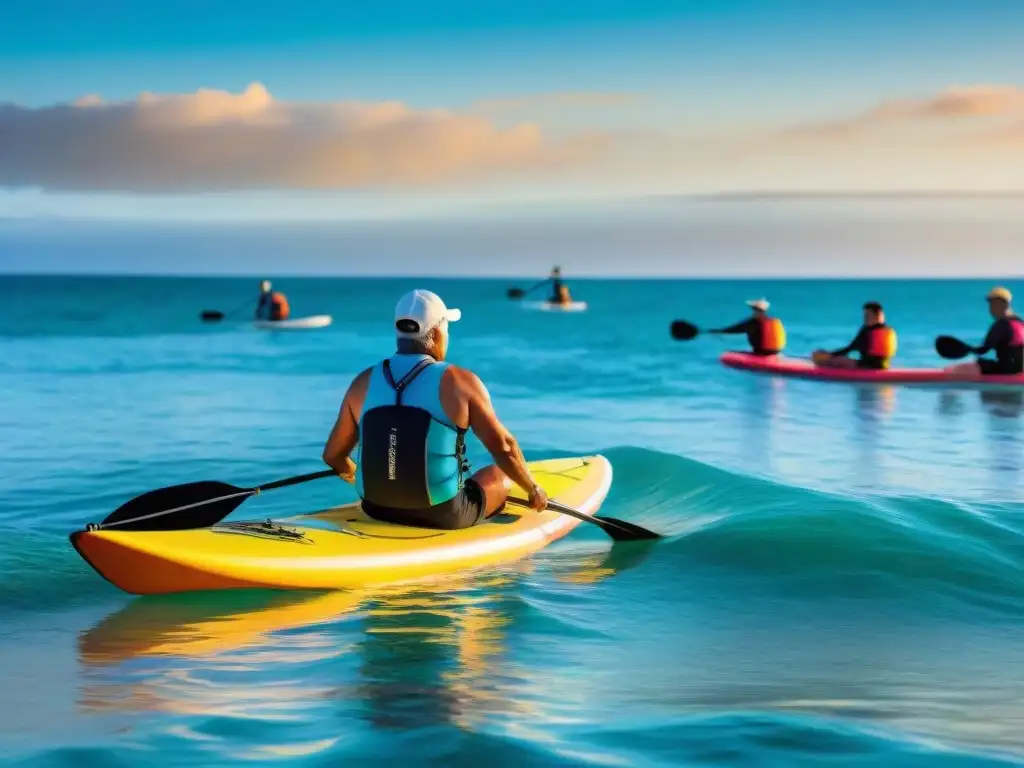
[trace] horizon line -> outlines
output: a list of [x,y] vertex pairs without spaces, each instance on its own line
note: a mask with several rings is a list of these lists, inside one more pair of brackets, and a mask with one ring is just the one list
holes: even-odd
[[[0,272],[0,279],[39,278],[190,280],[258,280],[262,278],[273,280],[325,280],[394,281],[416,279],[425,280],[472,281],[488,282],[509,281],[537,281],[538,274],[518,275],[507,274],[483,275],[407,274],[403,275],[389,274],[304,273],[298,274],[255,272],[251,273],[158,273],[104,272]],[[924,281],[937,282],[960,281],[1009,281],[1024,280],[1023,272],[1015,275],[920,275],[908,274],[886,275],[821,275],[807,274],[783,275],[699,275],[660,274],[640,275],[584,275],[564,277],[565,282],[624,282],[628,281],[713,282],[729,281],[744,282],[781,282],[804,281],[839,282],[862,281]]]

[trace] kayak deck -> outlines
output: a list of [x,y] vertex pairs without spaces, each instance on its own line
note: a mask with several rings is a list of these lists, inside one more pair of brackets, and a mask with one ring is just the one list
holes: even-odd
[[[78,531],[70,539],[79,554],[104,578],[130,594],[147,594],[239,588],[318,589],[354,589],[374,584],[396,583],[520,558],[571,532],[581,521],[553,511],[537,513],[510,503],[500,515],[468,529],[449,531],[388,524],[368,518],[357,503],[270,522],[223,523],[212,528],[177,531]],[[587,515],[596,513],[608,492],[612,477],[611,465],[603,456],[531,462],[531,470],[551,499],[576,508]],[[513,495],[526,496],[522,490],[514,488]]]
[[952,375],[941,369],[892,368],[885,370],[849,369],[821,367],[806,359],[777,356],[759,356],[744,352],[725,352],[720,359],[723,365],[735,369],[778,376],[826,381],[880,384],[900,384],[926,386],[965,387],[1024,388],[1024,374],[1012,375],[986,375],[967,378]]

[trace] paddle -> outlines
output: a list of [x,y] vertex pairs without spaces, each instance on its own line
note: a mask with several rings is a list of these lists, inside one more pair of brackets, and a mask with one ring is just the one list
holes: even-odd
[[256,299],[251,299],[241,306],[231,311],[226,314],[216,310],[203,310],[200,315],[201,320],[204,322],[214,322],[219,321],[244,309],[252,304]]
[[[632,523],[613,518],[594,515],[587,515],[573,508],[548,500],[547,508],[552,510],[598,526],[615,541],[619,542],[658,539],[663,537],[661,535]],[[509,497],[508,501],[524,507],[531,507],[528,500],[513,497]]]
[[225,518],[248,498],[264,491],[290,486],[338,474],[334,469],[283,479],[252,488],[241,488],[218,481],[201,481],[162,488],[147,492],[127,502],[115,510],[99,524],[90,524],[86,530],[113,528],[120,530],[149,531],[183,530],[213,526]]
[[688,322],[681,320],[675,320],[670,327],[670,333],[672,337],[677,340],[686,341],[695,338],[700,332],[696,326]]
[[948,359],[959,359],[965,357],[973,351],[973,348],[957,338],[950,336],[944,335],[936,338],[935,343],[935,347],[938,354],[942,357]]
[[531,292],[551,281],[550,277],[543,280],[525,291],[520,288],[516,287],[509,288],[507,292],[509,298],[521,298]]

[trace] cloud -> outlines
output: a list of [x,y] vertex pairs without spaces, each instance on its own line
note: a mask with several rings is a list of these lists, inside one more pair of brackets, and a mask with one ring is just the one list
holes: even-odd
[[593,135],[554,143],[544,140],[537,125],[526,123],[500,129],[484,117],[441,110],[414,110],[399,102],[300,103],[275,100],[263,85],[254,82],[239,94],[209,89],[181,95],[141,94],[135,101],[108,102],[93,94],[72,103],[36,108],[0,103],[0,186],[70,191],[179,192],[257,189],[344,189],[434,184],[490,177],[495,174],[561,168],[588,160],[602,145]]
[[788,131],[794,136],[828,138],[857,136],[885,127],[919,124],[944,124],[975,118],[994,118],[1024,116],[1024,89],[1017,86],[982,85],[954,86],[927,98],[895,100],[884,102],[862,113],[845,119],[800,125]]
[[644,98],[643,94],[624,92],[598,92],[553,92],[515,95],[476,101],[469,106],[472,112],[491,114],[544,109],[569,109],[601,107],[614,107],[637,102]]

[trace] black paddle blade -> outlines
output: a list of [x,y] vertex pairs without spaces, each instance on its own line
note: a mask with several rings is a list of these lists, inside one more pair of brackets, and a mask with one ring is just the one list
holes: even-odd
[[[591,524],[597,525],[615,541],[620,542],[659,539],[661,535],[637,525],[613,518],[585,514],[571,507],[549,500],[547,508]],[[513,497],[509,497],[507,501],[526,507],[530,506],[527,500]]]
[[510,288],[507,292],[509,298],[521,298],[525,292],[520,288]]
[[660,534],[632,523],[619,519],[595,515],[591,518],[614,540],[619,542],[628,541],[650,540],[663,538]]
[[936,338],[935,343],[935,347],[938,354],[942,357],[948,359],[959,359],[968,355],[971,351],[971,347],[964,342],[954,337],[944,335]]
[[180,530],[209,527],[223,520],[254,492],[250,489],[244,489],[218,481],[201,481],[153,490],[136,497],[115,510],[100,524],[100,528],[111,528],[115,530],[147,531]]
[[204,310],[200,316],[203,322],[219,321],[225,317],[224,313],[218,311]]
[[679,340],[690,340],[696,337],[699,333],[699,329],[692,324],[682,320],[675,320],[670,327],[670,331],[672,338]]

